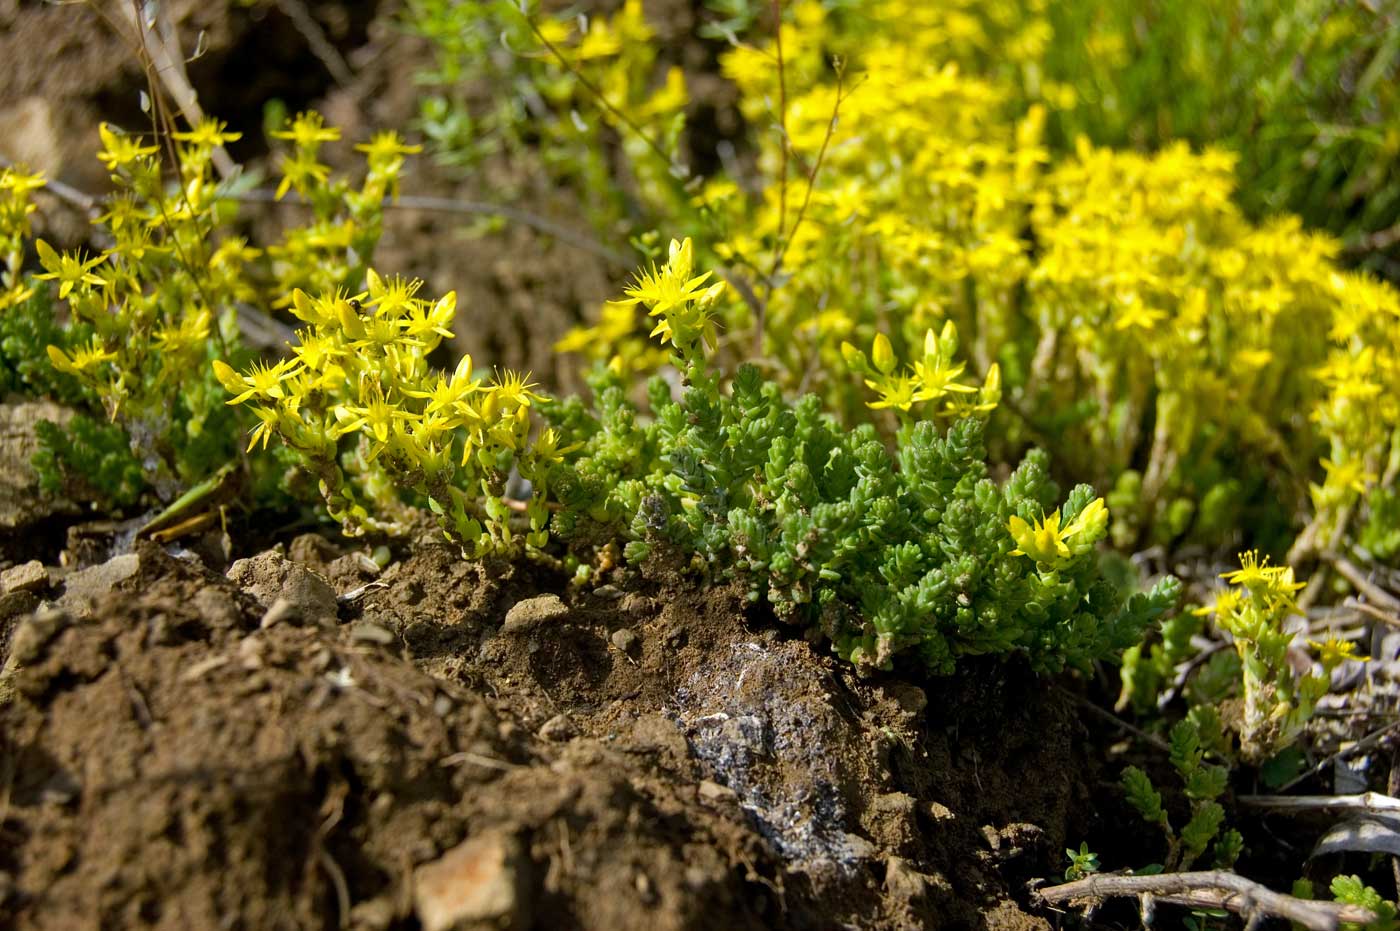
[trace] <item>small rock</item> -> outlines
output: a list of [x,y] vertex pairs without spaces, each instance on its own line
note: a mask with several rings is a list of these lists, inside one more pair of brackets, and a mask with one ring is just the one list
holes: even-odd
[[0,574],[0,592],[9,593],[23,592],[36,593],[48,588],[49,580],[47,571],[40,560],[30,560],[30,561],[6,570]]
[[203,619],[216,629],[232,629],[242,624],[243,616],[233,597],[225,588],[211,585],[200,589],[193,598],[193,604]]
[[623,591],[616,586],[611,584],[605,584],[597,587],[592,591],[592,595],[597,598],[605,600],[615,600],[623,597]]
[[637,750],[670,756],[678,762],[688,760],[690,755],[689,745],[683,733],[674,721],[660,714],[648,714],[640,717],[633,723],[628,736],[632,744]]
[[343,579],[358,577],[364,579],[374,579],[379,577],[382,571],[381,567],[365,553],[356,551],[333,560],[326,568],[327,574],[334,578]]
[[551,718],[540,728],[538,735],[540,739],[555,742],[563,742],[568,740],[576,734],[574,726],[568,715],[561,713]]
[[414,873],[414,909],[424,931],[466,931],[478,928],[525,928],[529,922],[528,861],[518,838],[499,832],[490,832],[469,839],[446,853],[437,860],[419,867]]
[[261,619],[259,625],[260,629],[265,630],[277,624],[294,618],[297,612],[296,608],[287,598],[278,597],[267,610]]
[[12,636],[7,667],[29,664],[41,656],[45,648],[63,630],[72,624],[72,618],[67,612],[57,608],[50,608],[37,611],[20,622]]
[[118,584],[135,575],[140,569],[141,561],[137,552],[114,557],[104,563],[74,572],[64,579],[64,593],[56,603],[61,607],[79,614],[88,614],[100,599],[110,593]]
[[295,617],[311,623],[333,622],[337,615],[337,600],[335,591],[325,579],[315,572],[274,551],[267,551],[254,557],[238,560],[228,570],[227,577],[248,592],[261,604],[272,610],[280,598],[289,603],[286,618]]
[[350,916],[350,927],[356,931],[385,931],[393,924],[395,916],[395,904],[389,897],[381,896],[358,903],[352,908]]
[[892,792],[877,796],[873,801],[874,810],[884,813],[912,817],[917,803],[913,797],[905,793],[897,792]]
[[846,832],[845,837],[846,845],[852,856],[859,859],[874,859],[878,853],[876,845],[861,835]]
[[702,780],[698,787],[698,793],[701,799],[713,802],[721,800],[736,798],[738,794],[732,789],[710,780]]
[[82,791],[82,785],[76,776],[64,769],[59,769],[40,787],[40,799],[45,803],[66,805],[78,798]]
[[920,714],[926,709],[928,702],[927,695],[922,689],[915,685],[907,683],[900,683],[891,686],[890,691],[901,709],[911,714]]
[[351,626],[350,639],[354,642],[365,642],[383,645],[390,645],[396,642],[395,635],[387,629],[375,623],[367,621],[359,621]]
[[[32,460],[40,448],[36,426],[39,421],[46,420],[65,425],[73,415],[73,410],[48,401],[38,401],[13,404],[0,404],[0,531],[22,530],[56,513],[75,514],[81,512],[75,504],[65,499],[55,499],[43,492]],[[13,157],[17,154],[9,148],[9,140],[19,137],[7,137],[7,155]],[[5,121],[0,113],[0,126]]]
[[288,558],[293,562],[313,568],[322,568],[340,555],[339,549],[324,537],[316,533],[304,533],[293,539],[287,548]]
[[543,623],[560,619],[568,615],[569,609],[557,595],[547,594],[521,601],[512,606],[506,616],[502,629],[504,633],[516,634],[526,632]]
[[623,628],[613,632],[610,638],[612,645],[622,653],[634,657],[640,652],[641,638],[636,632],[628,628]]
[[657,898],[655,887],[649,877],[645,873],[638,871],[635,876],[634,884],[640,900],[643,904],[648,905],[654,904]]
[[928,803],[927,809],[929,815],[935,822],[943,822],[956,820],[956,814],[949,808],[941,803],[935,801]]
[[15,591],[0,595],[0,621],[4,621],[17,616],[33,611],[39,603],[38,595],[25,591]]
[[885,878],[884,887],[886,894],[896,901],[909,902],[927,898],[931,885],[929,877],[915,870],[907,860],[892,855],[885,861]]

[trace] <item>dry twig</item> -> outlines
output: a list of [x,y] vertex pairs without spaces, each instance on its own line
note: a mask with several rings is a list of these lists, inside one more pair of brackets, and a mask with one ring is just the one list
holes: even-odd
[[1372,791],[1355,795],[1308,795],[1304,796],[1270,795],[1245,795],[1238,798],[1240,805],[1286,812],[1338,811],[1393,815],[1400,812],[1400,799]]
[[1332,553],[1325,557],[1326,561],[1360,592],[1372,601],[1376,606],[1395,611],[1400,610],[1400,599],[1371,580],[1362,570],[1343,555]]
[[322,63],[338,86],[348,88],[354,81],[354,73],[340,52],[328,39],[324,31],[301,0],[275,0],[277,7],[289,20],[306,41],[309,49]]
[[[187,124],[192,127],[199,125],[204,119],[204,114],[185,68],[185,61],[176,32],[162,6],[154,5],[154,19],[149,23],[143,22],[144,6],[134,2],[120,2],[115,5],[135,34],[149,76],[152,72],[175,102]],[[224,147],[218,146],[212,152],[212,161],[221,178],[226,180],[236,174],[237,166]]]
[[1345,759],[1376,748],[1392,735],[1395,730],[1400,727],[1400,721],[1396,721],[1379,728],[1356,742],[1333,753],[1279,788],[1280,793],[1285,793],[1310,778],[1322,772],[1338,760]]
[[1368,909],[1341,903],[1307,900],[1280,893],[1233,873],[1225,871],[1196,871],[1141,876],[1099,875],[1039,890],[1038,894],[1044,901],[1054,904],[1078,901],[1094,901],[1117,897],[1142,897],[1146,907],[1154,900],[1200,908],[1221,908],[1239,914],[1252,924],[1267,916],[1287,919],[1313,931],[1336,931],[1343,922],[1365,924],[1376,918]]

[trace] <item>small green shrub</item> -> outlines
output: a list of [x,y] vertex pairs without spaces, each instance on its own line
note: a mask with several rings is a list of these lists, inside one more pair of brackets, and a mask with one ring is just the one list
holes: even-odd
[[[891,453],[870,423],[843,430],[811,394],[792,404],[752,366],[740,366],[727,389],[705,358],[724,287],[694,273],[691,245],[672,242],[668,263],[643,275],[626,294],[656,320],[653,333],[672,345],[672,362],[683,378],[678,401],[663,379],[650,382],[650,418],[627,400],[626,385],[613,371],[595,375],[593,408],[574,398],[545,409],[565,445],[579,447],[550,479],[564,508],[553,524],[566,541],[622,537],[628,559],[640,560],[659,547],[673,548],[713,574],[739,578],[781,617],[819,630],[843,656],[862,665],[888,666],[897,654],[908,652],[933,673],[948,673],[959,655],[1021,653],[1041,672],[1082,666],[1136,643],[1145,627],[1171,607],[1180,588],[1174,579],[1162,579],[1151,592],[1126,598],[1103,578],[1093,546],[1107,534],[1107,510],[1087,485],[1075,487],[1061,505],[1043,453],[1035,451],[1001,486],[989,479],[983,443],[985,413],[973,405],[946,430],[929,421],[906,421]],[[885,377],[898,377],[878,343],[872,365]]]

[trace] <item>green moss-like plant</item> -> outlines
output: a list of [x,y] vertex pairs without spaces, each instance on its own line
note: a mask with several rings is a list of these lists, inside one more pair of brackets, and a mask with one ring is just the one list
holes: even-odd
[[[1137,642],[1146,626],[1172,606],[1180,588],[1175,579],[1164,578],[1148,593],[1126,597],[1102,575],[1094,546],[1107,533],[1107,511],[1088,485],[1075,487],[1061,503],[1043,452],[1032,452],[1004,484],[991,480],[984,459],[982,411],[974,403],[945,430],[931,421],[908,422],[900,429],[893,453],[869,423],[844,430],[811,395],[791,404],[752,366],[740,366],[726,391],[720,373],[707,367],[705,348],[724,288],[693,272],[689,241],[672,245],[666,266],[643,275],[626,294],[658,320],[653,334],[673,345],[672,362],[684,379],[678,400],[661,379],[650,384],[650,419],[626,400],[623,383],[613,374],[597,377],[593,410],[576,399],[548,410],[565,448],[579,449],[550,479],[564,507],[554,524],[567,539],[586,540],[590,523],[602,523],[625,540],[628,559],[641,560],[658,547],[671,547],[717,575],[743,579],[755,601],[766,601],[780,617],[819,629],[841,655],[861,665],[888,666],[897,654],[910,653],[931,673],[949,673],[960,655],[1021,653],[1039,672],[1086,665]],[[886,373],[893,371],[877,345],[875,365]]]

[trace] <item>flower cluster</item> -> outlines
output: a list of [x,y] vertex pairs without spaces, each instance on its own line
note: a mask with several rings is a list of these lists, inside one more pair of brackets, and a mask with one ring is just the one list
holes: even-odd
[[24,245],[31,232],[30,219],[37,206],[32,202],[32,193],[42,188],[45,182],[41,173],[29,173],[17,168],[2,168],[0,172],[0,260],[4,260],[5,266],[0,278],[0,313],[27,300],[34,292],[20,274]]
[[520,503],[530,527],[523,543],[536,548],[546,543],[548,470],[562,455],[554,433],[548,429],[533,437],[532,407],[543,400],[525,376],[506,371],[484,380],[474,378],[470,356],[464,356],[451,373],[433,371],[426,359],[450,333],[457,306],[454,292],[432,301],[417,297],[421,281],[382,277],[368,269],[368,290],[354,295],[339,291],[312,297],[298,289],[291,296],[291,312],[307,326],[298,332],[291,357],[273,364],[254,363],[241,372],[219,359],[213,362],[214,373],[232,397],[228,405],[247,404],[256,418],[249,450],[275,436],[295,453],[302,466],[317,478],[328,512],[353,535],[367,528],[393,528],[395,518],[405,514],[404,493],[420,496],[438,517],[447,536],[475,555],[518,547],[506,485],[513,468],[534,487],[534,495]]
[[980,389],[960,382],[967,364],[955,361],[958,345],[957,326],[949,319],[938,334],[931,328],[924,333],[923,356],[901,372],[890,339],[881,332],[874,337],[870,357],[846,341],[841,344],[841,352],[848,366],[854,371],[865,376],[865,385],[879,395],[878,399],[867,404],[872,409],[892,409],[905,416],[917,405],[944,402],[938,414],[954,417],[983,416],[995,409],[1000,397],[1000,367],[993,363]]
[[347,178],[333,176],[319,156],[322,145],[340,140],[340,130],[324,124],[323,118],[315,111],[298,114],[283,130],[271,132],[272,137],[290,142],[293,148],[282,155],[280,169],[283,174],[275,195],[280,199],[292,190],[311,206],[314,218],[308,223],[286,230],[281,242],[270,245],[267,251],[275,278],[272,288],[277,295],[290,295],[297,287],[315,293],[357,287],[363,280],[367,264],[382,233],[383,202],[397,196],[406,156],[421,151],[421,146],[407,144],[392,130],[377,133],[367,142],[354,147],[365,156],[366,170],[360,185],[354,187]]
[[[41,269],[25,280],[15,273],[14,257],[6,282],[6,303],[36,299],[36,288],[64,304],[66,325],[48,328],[46,354],[55,372],[79,388],[74,394],[123,428],[153,490],[166,500],[212,473],[232,457],[239,420],[223,403],[221,386],[210,376],[209,361],[222,356],[244,357],[236,315],[240,304],[271,311],[274,291],[292,282],[311,281],[323,287],[343,287],[358,281],[378,238],[383,199],[391,193],[408,150],[394,136],[378,137],[366,147],[369,165],[365,183],[356,191],[315,160],[316,146],[338,135],[312,114],[302,114],[285,133],[298,147],[284,162],[283,190],[294,188],[311,203],[316,217],[309,226],[288,228],[282,241],[260,250],[231,229],[237,206],[230,188],[216,177],[214,151],[240,137],[213,118],[172,135],[175,164],[163,165],[158,145],[103,123],[99,156],[115,187],[95,221],[94,240],[107,244],[101,252],[61,251],[42,239],[33,244]],[[0,182],[0,236],[13,253],[28,235],[26,194],[39,179],[9,171]]]
[[[1393,405],[1394,290],[1338,268],[1339,244],[1285,216],[1255,225],[1234,205],[1236,159],[1225,151],[1169,145],[1150,155],[1079,144],[1058,154],[1044,139],[1055,89],[1026,110],[1000,72],[928,66],[929,61],[979,61],[985,44],[983,4],[960,19],[947,5],[881,0],[845,17],[816,2],[792,3],[783,31],[784,94],[773,46],[738,45],[722,61],[740,91],[739,107],[759,126],[781,118],[781,131],[757,136],[760,188],[723,174],[705,182],[692,205],[704,215],[702,250],[725,266],[728,280],[749,283],[750,299],[724,306],[725,348],[760,344],[778,382],[819,392],[833,411],[856,423],[863,400],[843,371],[857,364],[883,406],[907,414],[930,388],[894,365],[886,372],[842,347],[874,344],[886,358],[911,358],[951,321],[962,338],[967,371],[1000,385],[996,456],[1009,459],[1031,444],[1046,446],[1065,470],[1108,489],[1116,544],[1232,543],[1243,525],[1252,528],[1250,542],[1281,552],[1315,506],[1334,524],[1347,502],[1387,484]],[[586,329],[569,341],[605,358],[615,353],[622,320],[612,308],[607,329]],[[994,33],[1033,58],[1044,50],[1045,31],[1010,18]],[[943,389],[957,408],[960,380],[952,375]],[[1326,335],[1331,328],[1338,350],[1329,361]],[[1309,478],[1327,491],[1309,500]]]
[[1354,644],[1334,639],[1312,645],[1318,650],[1320,671],[1300,675],[1295,672],[1289,653],[1296,635],[1286,621],[1298,612],[1295,596],[1305,583],[1296,582],[1292,566],[1270,566],[1268,560],[1251,551],[1239,555],[1240,568],[1221,575],[1231,586],[1218,592],[1213,604],[1198,610],[1196,615],[1213,617],[1215,624],[1232,637],[1242,668],[1242,710],[1236,725],[1239,732],[1241,757],[1250,762],[1260,763],[1295,741],[1312,715],[1318,699],[1327,692],[1331,671],[1348,658],[1355,658]]

